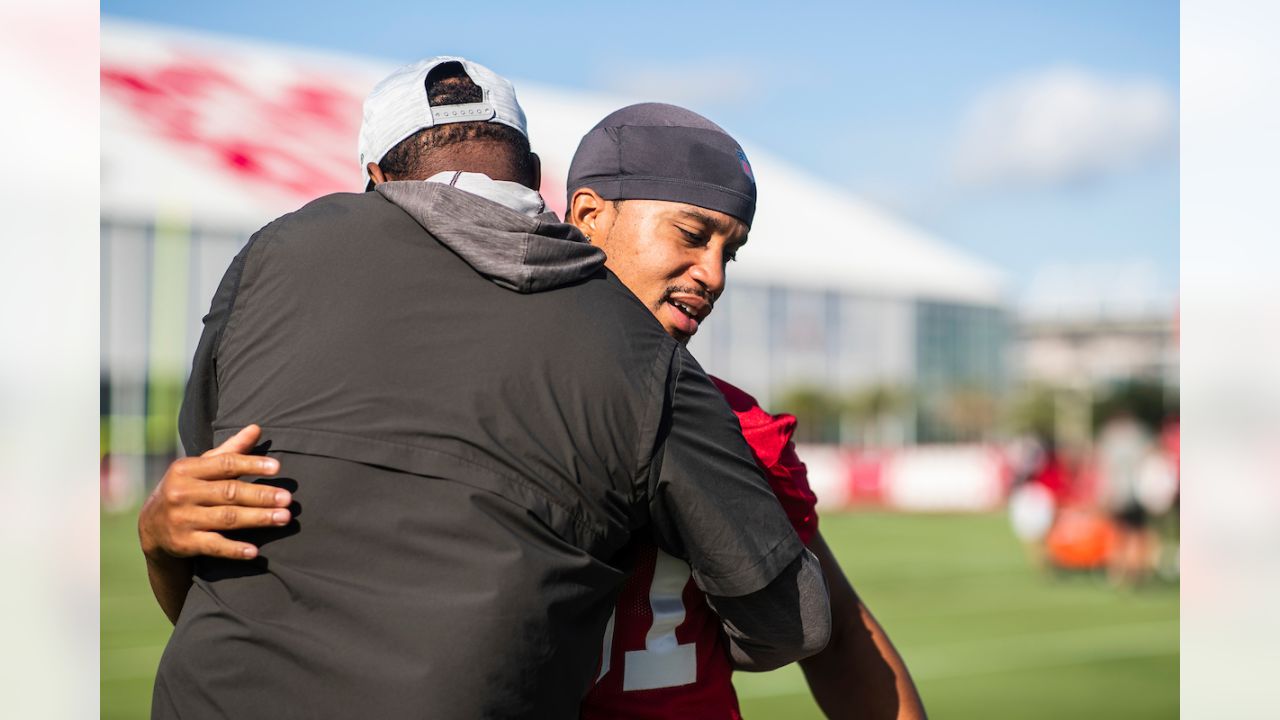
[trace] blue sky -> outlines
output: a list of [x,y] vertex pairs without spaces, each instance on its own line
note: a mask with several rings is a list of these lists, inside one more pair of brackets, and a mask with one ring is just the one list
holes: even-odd
[[1178,158],[1179,15],[1177,2],[922,2],[764,3],[692,2],[598,3],[338,2],[186,3],[110,0],[101,4],[104,14],[402,61],[443,53],[470,56],[511,77],[579,89],[615,91],[676,102],[702,112],[744,139],[865,197],[1008,272],[1015,297],[1026,294],[1032,277],[1054,265],[1088,266],[1136,263],[1148,267],[1166,292],[1176,289],[1178,274]]

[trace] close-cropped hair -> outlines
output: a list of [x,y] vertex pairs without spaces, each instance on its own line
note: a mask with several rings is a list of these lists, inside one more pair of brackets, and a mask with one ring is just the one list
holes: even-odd
[[[429,156],[432,152],[451,145],[472,141],[499,144],[518,165],[514,168],[518,174],[531,176],[533,171],[528,140],[521,132],[504,124],[492,122],[459,122],[425,128],[403,140],[386,153],[378,163],[384,173],[397,178],[421,178],[429,164]],[[466,74],[460,63],[452,62],[439,65],[430,72],[425,81],[428,100],[432,106],[465,104],[483,101],[483,91]]]

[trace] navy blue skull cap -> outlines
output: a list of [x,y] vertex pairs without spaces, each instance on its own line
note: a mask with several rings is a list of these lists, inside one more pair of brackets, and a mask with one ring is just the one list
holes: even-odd
[[567,179],[567,191],[570,198],[576,189],[588,187],[607,200],[648,199],[685,203],[726,213],[751,226],[756,204],[756,184],[750,164],[739,143],[720,127],[699,114],[677,106],[660,103],[642,103],[622,108],[608,115],[584,136],[572,160]]

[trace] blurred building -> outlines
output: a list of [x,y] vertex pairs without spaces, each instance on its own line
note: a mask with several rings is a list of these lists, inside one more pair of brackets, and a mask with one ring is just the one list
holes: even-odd
[[[314,197],[334,191],[360,191],[356,143],[362,97],[394,64],[104,19],[101,34],[102,427],[105,493],[127,503],[144,478],[153,480],[176,447],[176,415],[203,313],[229,260],[256,229]],[[999,272],[895,218],[747,144],[762,198],[749,243],[730,270],[730,288],[690,348],[709,368],[773,405],[800,387],[839,397],[870,388],[899,388],[909,400],[896,412],[876,417],[881,439],[904,442],[956,439],[955,397],[995,395],[1005,384],[1006,315]],[[563,179],[579,138],[607,113],[636,100],[552,89],[516,80],[534,148],[543,158],[543,195],[557,212],[564,210]],[[856,431],[842,422],[823,440],[854,440]]]
[[1013,368],[1020,380],[1049,386],[1096,388],[1137,380],[1178,387],[1179,368],[1176,329],[1176,300],[1171,292],[1159,286],[1154,269],[1142,263],[1118,263],[1106,266],[1048,266],[1034,275],[1015,323],[1011,350],[1014,355]]
[[1141,317],[1061,318],[1018,318],[1014,333],[1014,343],[1022,379],[1051,385],[1074,386],[1083,385],[1097,387],[1133,380],[1145,380],[1174,386],[1178,385],[1178,363],[1173,319],[1168,316],[1147,316]]

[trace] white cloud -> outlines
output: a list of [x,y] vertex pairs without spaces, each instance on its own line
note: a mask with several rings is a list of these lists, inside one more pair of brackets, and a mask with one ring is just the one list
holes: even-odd
[[642,99],[695,107],[721,106],[742,103],[758,96],[760,75],[749,60],[733,58],[708,58],[678,65],[658,66],[650,64],[637,68],[613,68],[600,78],[612,91]]
[[1049,186],[1094,179],[1138,167],[1176,148],[1176,103],[1165,86],[1153,80],[1121,80],[1102,77],[1077,68],[1057,67],[1012,79],[977,96],[963,122],[953,167],[955,178],[964,184],[982,186],[1036,185]]

